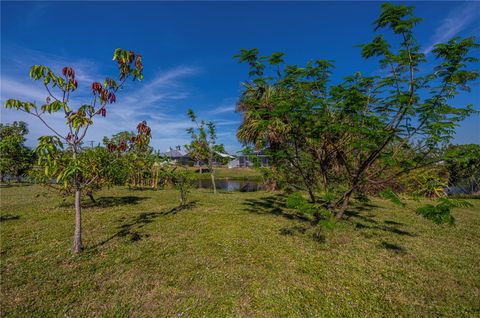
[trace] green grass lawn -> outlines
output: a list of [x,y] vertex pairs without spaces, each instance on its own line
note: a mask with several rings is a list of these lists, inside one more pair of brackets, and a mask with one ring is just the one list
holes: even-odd
[[[215,178],[222,179],[246,180],[259,180],[263,177],[259,171],[252,168],[235,168],[215,167],[214,172]],[[202,174],[198,173],[197,176],[198,178],[205,179],[210,179],[210,174],[207,172]],[[199,172],[199,167],[190,167],[188,168],[194,171]],[[205,166],[204,169],[208,169]]]
[[172,190],[150,191],[132,191],[122,188],[109,189],[98,194],[98,206],[92,206],[86,199],[84,213],[84,243],[87,249],[81,256],[73,256],[70,252],[74,223],[72,202],[36,186],[12,186],[1,189],[1,316],[138,317],[384,317],[388,316],[421,317],[431,316],[468,317],[480,316],[480,204],[474,201],[475,208],[454,210],[457,226],[438,226],[406,210],[401,210],[385,201],[375,200],[368,205],[352,207],[348,219],[331,232],[321,232],[302,217],[283,209],[283,197],[264,192],[250,193],[221,193],[215,196],[207,191],[197,190],[191,195],[191,208],[177,210],[177,193]]

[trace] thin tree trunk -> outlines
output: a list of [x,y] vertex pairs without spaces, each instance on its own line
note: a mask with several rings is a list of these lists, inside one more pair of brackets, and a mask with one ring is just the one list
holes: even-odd
[[310,202],[313,203],[317,202],[316,201],[316,199],[313,191],[311,187],[312,186],[307,186],[308,192],[310,198]]
[[186,189],[182,187],[180,190],[180,195],[181,207],[184,207],[186,204],[187,200],[187,196]]
[[[73,246],[72,250],[75,255],[81,252],[83,248],[82,242],[81,211],[81,189],[79,180],[77,172],[75,175],[75,229],[73,241]],[[77,156],[77,152],[78,150],[76,145],[74,144],[72,148],[73,152],[73,159],[75,160]]]
[[73,251],[76,254],[81,252],[83,248],[82,242],[81,229],[81,201],[80,203],[81,196],[81,192],[80,188],[77,188],[75,192],[75,230],[74,234]]
[[212,170],[211,177],[213,187],[214,193],[215,194],[217,193],[216,186],[215,182],[214,177],[213,171]]
[[328,178],[326,169],[322,166],[321,169],[321,173],[323,181],[324,191],[327,192],[328,190]]
[[336,214],[336,219],[338,220],[342,219],[345,212],[348,206],[350,198],[353,192],[353,188],[352,188],[347,192],[345,193],[342,200],[342,204],[340,208]]

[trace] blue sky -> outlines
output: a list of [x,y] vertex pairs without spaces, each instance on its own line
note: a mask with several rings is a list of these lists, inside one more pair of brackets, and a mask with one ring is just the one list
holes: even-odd
[[[164,151],[170,146],[183,145],[189,141],[185,129],[191,126],[185,113],[188,108],[194,109],[201,118],[214,121],[218,128],[219,141],[231,152],[241,149],[234,135],[241,119],[233,110],[241,89],[241,82],[247,79],[247,68],[232,58],[240,49],[258,47],[265,55],[279,50],[285,52],[287,63],[303,65],[310,59],[334,59],[335,68],[332,82],[337,83],[345,76],[358,71],[370,75],[378,70],[376,64],[362,60],[355,45],[368,42],[374,35],[372,22],[378,17],[380,2],[124,2],[5,2],[1,1],[1,104],[8,98],[44,102],[46,95],[42,85],[28,78],[29,67],[34,64],[44,64],[59,72],[66,65],[73,67],[78,75],[79,89],[73,103],[87,103],[91,83],[116,74],[115,64],[111,60],[114,49],[120,47],[142,53],[145,67],[145,81],[131,83],[117,95],[117,103],[110,106],[106,118],[99,118],[85,140],[101,141],[102,137],[124,130],[133,130],[139,121],[146,120],[153,130],[152,146]],[[465,36],[480,35],[480,2],[404,2],[417,7],[416,15],[425,19],[416,29],[417,37],[427,54],[434,44],[458,35]],[[25,120],[30,126],[29,146],[35,146],[37,137],[48,133],[40,122],[23,113],[2,109],[1,121]],[[480,116],[468,118],[458,129],[455,143],[480,143]],[[464,94],[453,101],[458,106],[473,103],[480,111],[480,88],[477,82],[470,94]],[[61,115],[49,117],[50,123],[61,125],[65,122]]]

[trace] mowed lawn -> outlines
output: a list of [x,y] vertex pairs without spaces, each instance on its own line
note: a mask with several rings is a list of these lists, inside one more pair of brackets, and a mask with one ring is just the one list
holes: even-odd
[[187,209],[177,210],[178,193],[173,190],[130,190],[120,187],[105,190],[97,195],[98,203],[95,207],[87,200],[83,215],[85,253],[74,257],[70,252],[74,223],[72,202],[37,186],[1,187],[1,317],[42,317],[58,316],[77,317],[385,317],[389,316],[420,317],[434,316],[467,317],[480,317],[480,203],[474,200],[475,208],[455,209],[456,227],[438,226],[416,215],[411,210],[402,210],[385,201],[375,200],[368,205],[351,207],[348,219],[331,232],[321,232],[301,217],[283,208],[284,197],[265,192],[249,193],[221,193],[215,196],[208,191],[196,190],[191,195],[192,205]]

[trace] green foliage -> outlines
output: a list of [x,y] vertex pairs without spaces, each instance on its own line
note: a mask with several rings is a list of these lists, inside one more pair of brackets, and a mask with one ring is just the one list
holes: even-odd
[[[238,141],[269,154],[271,167],[281,175],[289,187],[307,191],[312,203],[317,200],[316,192],[332,188],[337,195],[336,202],[331,208],[341,218],[347,207],[352,194],[375,192],[395,184],[395,180],[402,175],[442,160],[442,148],[451,141],[455,133],[455,127],[468,116],[478,113],[470,104],[462,107],[453,106],[452,99],[462,90],[469,90],[470,85],[478,79],[479,72],[471,67],[477,60],[471,52],[480,47],[474,38],[454,38],[446,43],[435,45],[431,55],[437,65],[432,67],[415,38],[414,27],[422,20],[414,16],[413,7],[386,3],[382,5],[379,17],[374,23],[376,31],[382,31],[369,43],[361,45],[363,58],[377,60],[382,71],[378,76],[365,76],[358,72],[346,77],[341,83],[333,84],[329,83],[332,67],[330,61],[320,59],[307,62],[304,67],[285,64],[283,54],[277,52],[269,56],[261,56],[258,49],[243,49],[234,57],[248,65],[250,79],[243,83],[243,89],[236,109],[243,114],[243,120],[237,132]],[[419,181],[426,187],[421,195],[440,196],[445,184],[440,180],[427,179]]]
[[31,169],[34,158],[34,155],[32,151],[24,145],[25,137],[28,133],[27,123],[21,121],[16,123],[16,121],[11,124],[4,124],[0,123],[0,176],[2,181],[7,174],[10,177],[16,177],[17,179],[25,175]]
[[450,146],[446,151],[446,156],[445,161],[449,176],[448,182],[451,185],[457,186],[461,188],[466,192],[473,193],[480,190],[480,145],[476,144],[471,144],[467,145],[460,145]]
[[216,133],[216,127],[213,122],[197,121],[197,116],[190,108],[187,113],[192,122],[195,124],[196,128],[190,128],[186,130],[190,135],[192,139],[191,143],[189,145],[185,145],[190,157],[197,161],[202,162],[208,165],[210,170],[212,168],[214,159],[218,162],[225,163],[228,158],[225,158],[219,155],[219,153],[226,153],[223,144],[217,144],[216,141],[217,138]]
[[162,166],[160,172],[161,178],[171,180],[175,188],[179,191],[180,199],[180,206],[183,207],[187,206],[188,202],[188,196],[191,191],[193,187],[193,182],[196,178],[195,174],[190,170],[185,167],[180,167],[168,162]]
[[455,220],[451,213],[451,208],[459,208],[472,207],[473,205],[467,201],[463,200],[459,200],[443,198],[441,198],[436,201],[439,202],[435,205],[431,204],[427,204],[420,207],[415,210],[417,214],[421,215],[425,218],[430,220],[437,224],[442,224],[446,223],[450,225],[454,225]]
[[[11,99],[5,100],[5,108],[16,109],[30,114],[39,119],[53,135],[40,137],[36,150],[38,157],[38,164],[42,166],[45,182],[55,181],[63,185],[63,190],[75,189],[76,225],[73,250],[76,254],[82,250],[81,231],[81,203],[80,199],[82,190],[91,191],[96,183],[99,187],[101,177],[100,170],[97,170],[98,158],[89,153],[83,153],[82,145],[89,127],[93,125],[93,118],[99,115],[105,117],[107,113],[107,105],[115,103],[117,91],[122,88],[126,80],[130,77],[141,80],[143,68],[141,56],[131,51],[116,49],[112,60],[117,60],[119,71],[119,84],[111,78],[106,78],[103,85],[98,82],[92,82],[91,87],[93,97],[90,104],[80,105],[75,109],[70,106],[71,96],[78,87],[74,69],[68,66],[63,67],[61,74],[56,74],[48,67],[41,65],[33,65],[30,70],[30,77],[36,81],[42,81],[48,94],[44,105],[39,107],[34,103]],[[67,135],[60,133],[59,127],[51,127],[43,117],[46,113],[53,114],[63,111],[66,121]],[[148,139],[146,131],[142,131],[143,139],[139,140],[140,146]],[[67,144],[67,149],[63,152],[63,144]],[[35,168],[35,175],[41,170]],[[143,129],[148,129],[145,122]]]
[[403,202],[401,200],[395,192],[390,188],[389,188],[384,191],[380,193],[381,197],[399,206],[405,207],[403,206],[407,205]]
[[140,186],[146,180],[152,176],[152,167],[157,157],[154,153],[153,149],[150,145],[151,135],[151,130],[144,121],[137,125],[137,135],[133,132],[125,131],[120,132],[114,135],[111,138],[103,137],[103,143],[109,151],[115,154],[115,160],[112,161],[111,169],[117,172],[111,175],[115,180],[115,184],[119,185],[123,185],[129,182],[135,186]]
[[416,169],[413,173],[400,177],[398,180],[404,189],[404,191],[412,195],[431,198],[445,197],[447,195],[446,190],[448,187],[448,173],[443,164],[436,164],[420,169]]
[[119,63],[120,69],[120,80],[124,80],[126,78],[130,75],[133,77],[133,80],[143,80],[143,73],[142,56],[138,53],[136,54],[132,51],[124,50],[126,49],[117,48],[114,53],[113,59],[111,60],[115,60]]
[[287,197],[286,202],[286,207],[290,209],[294,209],[305,215],[312,216],[315,218],[315,222],[322,227],[330,230],[334,228],[336,224],[336,220],[333,214],[323,207],[309,202],[301,194],[297,192],[298,193],[293,193]]
[[171,175],[175,188],[179,191],[180,195],[180,203],[182,207],[187,205],[188,199],[188,195],[193,187],[193,183],[195,176],[193,172],[189,170],[184,168],[174,170]]
[[[5,108],[12,108],[29,113],[40,119],[54,135],[40,137],[38,145],[35,150],[38,156],[38,165],[42,167],[46,179],[50,180],[54,178],[57,182],[62,183],[65,189],[72,187],[79,189],[90,185],[93,181],[87,177],[89,173],[94,180],[99,178],[90,174],[96,171],[93,161],[83,159],[91,157],[91,151],[83,154],[82,143],[88,129],[93,123],[93,118],[98,115],[106,116],[106,106],[116,101],[115,94],[129,76],[140,79],[143,68],[140,55],[121,49],[116,49],[113,59],[118,61],[121,83],[117,84],[114,80],[107,78],[103,86],[97,82],[92,83],[93,103],[79,106],[75,111],[69,106],[70,94],[74,92],[78,86],[74,70],[67,66],[63,68],[61,75],[56,75],[50,68],[40,65],[33,65],[30,70],[30,76],[34,81],[42,80],[48,94],[45,104],[38,108],[35,103],[25,102],[9,98],[5,103]],[[65,136],[59,133],[56,127],[49,126],[42,118],[45,113],[52,114],[63,110],[69,133]],[[61,93],[57,96],[54,89]],[[64,152],[64,144],[68,146]]]
[[191,135],[191,143],[185,146],[188,152],[189,157],[200,163],[207,164],[212,180],[214,193],[216,193],[216,188],[214,178],[214,161],[216,161],[225,164],[229,159],[219,154],[225,154],[225,150],[223,144],[216,144],[216,128],[214,122],[197,121],[197,116],[190,108],[187,113],[192,122],[196,125],[196,129],[192,127],[186,130]]
[[299,193],[294,193],[290,195],[289,195],[286,200],[286,207],[291,209],[295,209],[301,212],[302,213],[309,215],[314,215],[317,211],[316,207],[311,203],[310,203]]

